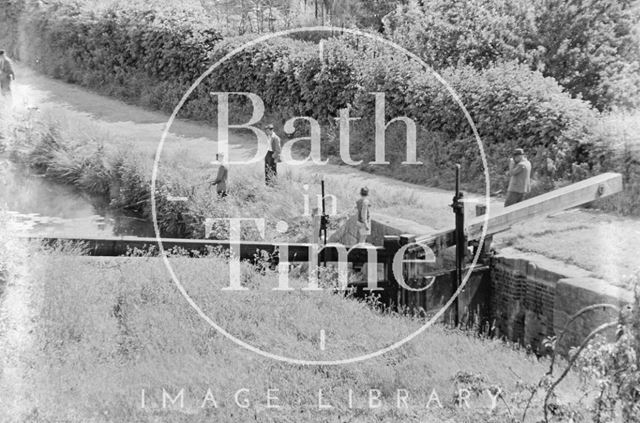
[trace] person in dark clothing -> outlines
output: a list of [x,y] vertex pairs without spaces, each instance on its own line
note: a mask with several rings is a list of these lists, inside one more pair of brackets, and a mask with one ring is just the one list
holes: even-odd
[[218,168],[217,176],[215,180],[211,182],[211,185],[216,185],[216,189],[218,197],[223,198],[227,196],[227,186],[228,170],[224,158],[224,154],[218,153],[220,154],[216,154],[216,162],[220,164]]
[[0,50],[0,92],[3,97],[10,96],[11,94],[11,82],[15,79],[15,75],[13,69],[12,63],[6,55],[4,50]]
[[281,148],[281,141],[279,136],[274,132],[274,128],[272,124],[266,125],[266,132],[269,144],[267,152],[265,156],[265,183],[271,185],[277,175],[277,164],[280,160]]

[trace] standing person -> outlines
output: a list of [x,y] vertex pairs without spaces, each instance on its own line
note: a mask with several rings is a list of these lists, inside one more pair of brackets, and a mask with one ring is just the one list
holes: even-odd
[[220,164],[218,168],[216,179],[210,185],[216,185],[217,194],[219,198],[223,198],[227,196],[227,186],[228,170],[227,168],[224,154],[218,153],[216,156],[216,161]]
[[360,191],[361,197],[356,201],[358,224],[358,243],[361,244],[366,242],[367,236],[371,234],[371,224],[370,203],[368,199],[369,191],[367,187],[363,187]]
[[266,131],[269,143],[268,150],[265,156],[265,181],[268,185],[272,183],[277,175],[277,164],[280,160],[281,148],[281,141],[279,136],[274,131],[274,126],[270,124],[266,126]]
[[504,205],[506,207],[524,200],[525,195],[530,191],[530,184],[531,164],[525,156],[523,149],[518,148],[514,150],[513,157],[509,159],[509,169],[508,173],[510,179],[507,191],[507,196]]
[[5,54],[5,50],[0,50],[0,92],[3,97],[11,95],[11,81],[15,79],[15,76],[11,62]]

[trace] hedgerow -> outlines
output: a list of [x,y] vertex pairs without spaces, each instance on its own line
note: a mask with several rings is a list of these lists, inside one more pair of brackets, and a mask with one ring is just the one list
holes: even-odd
[[222,37],[208,26],[193,12],[178,10],[111,9],[95,12],[70,4],[53,3],[49,6],[36,7],[21,15],[19,23],[20,59],[49,75],[129,100],[142,100],[148,106],[165,110],[172,108],[191,82],[206,69],[208,53]]
[[17,45],[18,21],[24,10],[24,1],[20,0],[0,0],[0,48],[6,51],[11,55],[15,55],[17,52]]
[[[551,148],[556,146],[563,154],[557,165],[567,171],[557,177],[562,179],[570,176],[570,162],[581,161],[578,156],[579,146],[590,137],[589,122],[596,119],[596,115],[586,103],[569,98],[554,80],[515,63],[507,63],[493,66],[481,71],[468,66],[446,69],[440,73],[458,96],[471,116],[480,136],[487,156],[492,185],[500,187],[506,182],[506,160],[516,146],[524,148],[532,160],[535,169],[540,170]],[[454,163],[461,163],[465,173],[464,179],[470,182],[482,177],[484,167],[472,128],[462,110],[442,84],[429,72],[418,73],[397,59],[392,65],[393,71],[369,80],[369,91],[387,92],[387,115],[391,117],[406,114],[424,125],[424,138],[418,137],[424,143],[425,159],[438,168],[450,167]],[[370,111],[364,115],[372,115],[372,100],[370,95],[365,101],[362,108]],[[397,160],[403,159],[404,151],[399,148]],[[440,136],[434,135],[434,131],[440,132]],[[545,179],[540,173],[538,179]]]

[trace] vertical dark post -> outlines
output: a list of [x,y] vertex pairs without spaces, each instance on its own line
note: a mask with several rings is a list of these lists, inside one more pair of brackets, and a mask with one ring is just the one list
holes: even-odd
[[[328,217],[326,213],[325,198],[325,185],[324,180],[321,180],[321,187],[322,207],[322,211],[320,225],[320,231],[323,238],[323,243],[326,247],[327,241],[327,235]],[[326,253],[325,248],[322,251],[322,260],[325,267],[327,266]]]
[[[466,239],[464,231],[464,209],[463,194],[460,190],[460,165],[456,164],[456,175],[455,194],[451,206],[453,209],[455,216],[455,230],[456,252],[456,291],[462,284],[462,270],[466,249]],[[454,322],[456,327],[459,325],[459,301],[457,297],[454,303]]]
[[385,267],[388,290],[388,307],[394,311],[398,311],[399,301],[399,296],[400,288],[393,272],[393,260],[400,247],[400,236],[394,235],[384,235],[383,245],[385,250]]

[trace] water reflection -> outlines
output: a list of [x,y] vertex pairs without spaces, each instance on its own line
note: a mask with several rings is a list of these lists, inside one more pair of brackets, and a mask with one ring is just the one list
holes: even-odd
[[8,212],[10,230],[16,233],[44,236],[94,237],[119,235],[146,236],[154,236],[153,226],[148,221],[109,210],[108,205],[95,198],[85,195],[70,187],[53,183],[37,175],[29,174],[5,158],[0,157],[0,208]]

